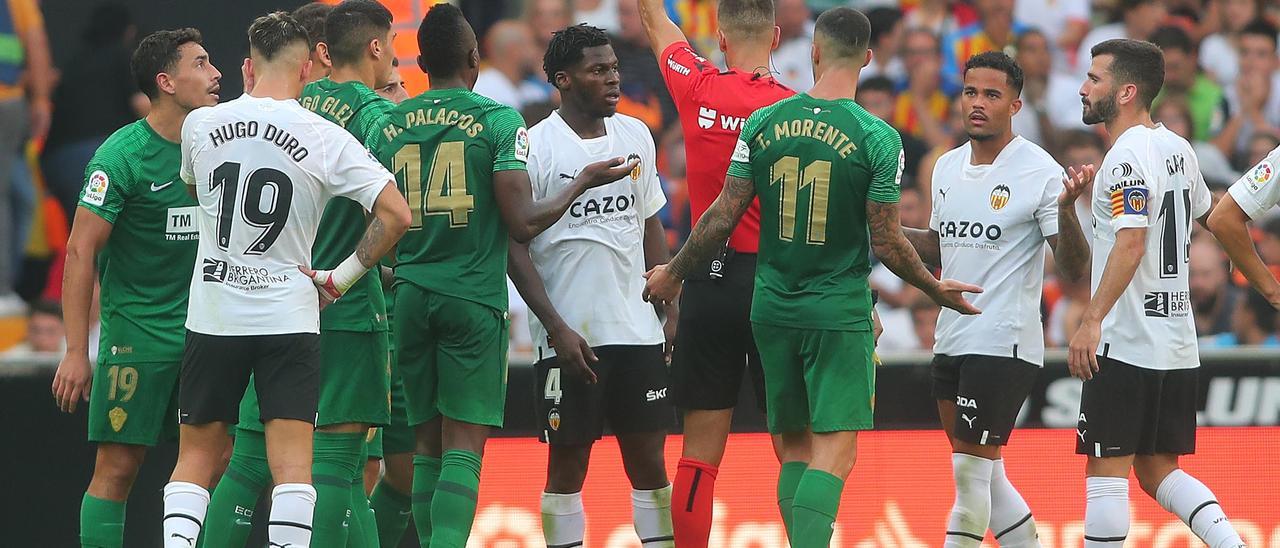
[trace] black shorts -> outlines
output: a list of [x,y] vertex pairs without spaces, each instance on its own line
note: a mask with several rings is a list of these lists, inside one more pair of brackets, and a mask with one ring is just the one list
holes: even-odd
[[765,411],[764,376],[750,321],[750,314],[754,283],[756,254],[739,254],[732,255],[723,265],[721,278],[711,279],[700,273],[686,280],[680,300],[680,314],[672,361],[671,377],[676,406],[684,409],[716,410],[736,408],[744,373],[748,372],[759,410]]
[[933,383],[932,393],[935,399],[955,401],[957,407],[954,425],[948,425],[957,439],[971,444],[1001,446],[1007,444],[1019,413],[1038,377],[1040,366],[1016,358],[981,355],[950,356],[939,354],[934,356],[931,368]]
[[602,437],[606,423],[614,434],[667,431],[673,423],[674,413],[667,387],[667,371],[662,344],[643,346],[615,345],[592,348],[599,360],[591,366],[597,376],[597,384],[587,384],[579,377],[561,369],[555,357],[540,360],[535,366],[537,380],[535,399],[542,441],[557,445],[587,445]]
[[1092,378],[1084,383],[1080,404],[1076,449],[1077,454],[1100,457],[1165,454],[1181,455],[1194,453],[1197,421],[1198,385],[1199,369],[1157,370],[1142,368],[1098,355],[1099,370]]
[[215,422],[237,423],[239,414],[239,404],[248,383],[250,374],[254,374],[262,422],[274,419],[296,419],[314,424],[316,420],[320,377],[320,340],[318,334],[309,333],[244,336],[215,336],[188,331],[180,376],[178,404],[180,424],[205,424]]

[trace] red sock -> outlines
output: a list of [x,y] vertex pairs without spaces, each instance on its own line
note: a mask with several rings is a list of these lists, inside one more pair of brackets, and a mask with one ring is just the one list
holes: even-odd
[[714,486],[718,468],[714,466],[689,458],[681,458],[678,464],[676,476],[673,485],[671,510],[675,544],[679,548],[707,548],[712,522]]

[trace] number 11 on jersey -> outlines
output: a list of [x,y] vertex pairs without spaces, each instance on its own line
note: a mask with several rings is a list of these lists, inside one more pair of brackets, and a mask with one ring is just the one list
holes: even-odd
[[404,193],[412,212],[411,230],[422,229],[422,215],[448,215],[451,228],[467,227],[469,220],[469,214],[474,208],[474,197],[468,191],[464,160],[465,144],[459,140],[439,143],[432,160],[426,181],[422,179],[421,146],[415,143],[407,144],[394,155],[393,172],[404,177]]

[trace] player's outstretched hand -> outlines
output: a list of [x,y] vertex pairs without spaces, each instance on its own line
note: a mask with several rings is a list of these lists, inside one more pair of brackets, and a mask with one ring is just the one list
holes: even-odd
[[299,270],[310,278],[311,278],[317,290],[319,301],[319,305],[322,310],[342,296],[342,293],[336,286],[333,279],[333,271],[329,270],[314,271],[304,266],[298,266]]
[[598,361],[598,359],[585,339],[572,329],[567,327],[549,332],[550,343],[557,355],[557,361],[563,369],[583,380],[588,384],[595,384],[598,380],[597,375],[589,365]]
[[671,274],[668,269],[666,264],[655,266],[643,275],[647,281],[642,296],[645,301],[662,305],[675,302],[682,288],[682,280]]
[[92,372],[87,355],[80,353],[72,353],[68,352],[62,359],[57,369],[52,385],[53,396],[58,406],[63,412],[74,413],[80,400],[88,402],[92,381]]
[[1060,207],[1071,206],[1084,191],[1093,180],[1096,170],[1094,164],[1088,164],[1077,167],[1068,167],[1068,176],[1064,178],[1063,183],[1064,187],[1058,198],[1058,204]]
[[938,305],[955,310],[960,313],[966,315],[980,314],[982,311],[964,298],[963,293],[981,293],[985,291],[979,286],[949,279],[942,279],[935,294],[930,296]]
[[635,159],[630,160],[620,157],[610,159],[592,163],[584,167],[577,176],[586,184],[587,188],[593,188],[614,182],[629,174],[638,166],[639,160]]
[[1068,357],[1068,367],[1071,375],[1086,381],[1091,379],[1095,373],[1099,371],[1096,353],[1100,340],[1100,324],[1092,322],[1085,322],[1077,329],[1069,344]]

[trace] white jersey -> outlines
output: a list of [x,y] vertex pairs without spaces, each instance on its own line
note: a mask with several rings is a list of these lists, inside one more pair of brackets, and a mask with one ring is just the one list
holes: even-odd
[[1017,358],[1042,367],[1044,358],[1044,344],[1040,308],[1044,276],[1045,239],[1058,233],[1057,197],[1062,192],[1064,171],[1046,151],[1019,136],[1006,145],[991,164],[971,165],[972,148],[969,142],[941,156],[933,170],[932,185],[934,195],[930,227],[939,234],[943,277],[983,286],[985,292],[969,296],[972,302],[983,311],[981,315],[963,316],[951,309],[943,309],[938,318],[934,352],[952,356],[972,354]]
[[1126,130],[1116,140],[1095,177],[1093,202],[1094,234],[1092,260],[1092,291],[1096,292],[1119,231],[1126,228],[1147,228],[1144,254],[1132,280],[1102,323],[1098,354],[1138,367],[1159,370],[1195,368],[1199,366],[1197,339],[1188,286],[1188,255],[1192,220],[1203,216],[1210,208],[1211,196],[1201,175],[1197,159],[1189,143],[1161,125],[1151,128],[1139,125]]
[[301,107],[296,101],[245,96],[220,105],[195,110],[187,116],[182,129],[182,179],[195,187],[198,200],[199,255],[192,279],[186,328],[202,334],[239,336],[319,332],[318,296],[311,280],[297,269],[311,264],[311,251],[320,217],[330,197],[343,195],[370,210],[392,176],[344,129]]
[[[620,114],[605,118],[606,136],[582,140],[556,112],[530,129],[530,150],[528,168],[536,200],[561,191],[585,164],[616,157],[639,158],[640,163],[629,175],[615,182],[585,191],[556,223],[533,239],[529,246],[531,257],[553,306],[569,326],[585,338],[589,346],[661,344],[665,340],[661,324],[652,305],[642,300],[646,267],[643,245],[645,221],[667,203],[656,172],[654,143],[647,127],[640,120]],[[555,355],[547,340],[547,331],[535,315],[529,317],[531,336],[542,357]]]
[[1280,166],[1280,146],[1270,152],[1264,159],[1248,171],[1229,188],[1229,193],[1245,213],[1253,220],[1258,220],[1280,201],[1280,185],[1276,184],[1277,175],[1276,171]]

